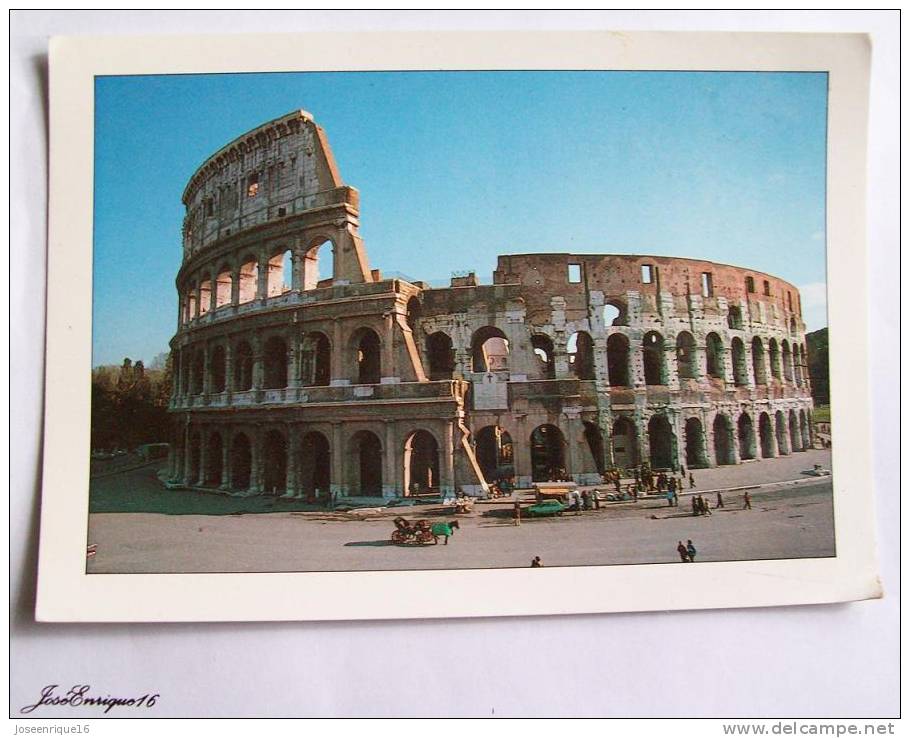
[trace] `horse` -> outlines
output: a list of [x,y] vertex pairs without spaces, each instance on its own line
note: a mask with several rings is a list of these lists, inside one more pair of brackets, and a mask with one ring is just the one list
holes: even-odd
[[438,537],[444,536],[445,540],[445,545],[447,545],[449,537],[454,535],[454,529],[460,529],[459,520],[451,520],[453,521],[434,523],[431,527],[431,532],[433,536],[434,544],[438,544]]

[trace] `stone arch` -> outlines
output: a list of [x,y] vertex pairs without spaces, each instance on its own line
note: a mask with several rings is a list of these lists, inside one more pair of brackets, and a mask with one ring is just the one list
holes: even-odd
[[278,389],[288,387],[288,346],[286,340],[280,336],[272,336],[264,343],[263,354],[263,363],[264,367],[263,378],[263,388],[268,389]]
[[273,297],[278,296],[291,290],[293,283],[293,253],[288,247],[270,256],[267,265],[267,297]]
[[632,420],[625,416],[619,416],[614,420],[611,435],[612,452],[615,466],[619,468],[626,468],[636,466],[639,462],[639,458],[636,426]]
[[230,482],[232,490],[241,491],[247,490],[251,486],[252,452],[251,444],[247,435],[241,432],[234,435],[231,445],[231,451],[229,459],[230,465]]
[[577,331],[570,336],[566,346],[570,368],[577,378],[583,380],[594,380],[594,345],[592,337],[585,331]]
[[627,304],[621,299],[610,299],[604,304],[602,312],[604,325],[607,328],[614,326],[629,326]]
[[549,424],[543,424],[534,429],[530,437],[531,451],[532,481],[550,481],[565,476],[565,442],[561,431],[556,426]]
[[329,386],[331,378],[331,345],[327,336],[319,331],[312,331],[304,336],[301,342],[301,381],[304,386]]
[[793,382],[793,363],[790,345],[786,339],[782,341],[782,358],[784,379],[789,382]]
[[455,366],[455,356],[452,339],[449,335],[440,330],[429,335],[426,340],[426,351],[428,362],[430,379],[435,381],[449,379],[453,377]]
[[798,418],[796,413],[792,408],[789,412],[789,416],[788,420],[790,439],[790,447],[792,451],[796,452],[804,450],[801,443],[801,437]]
[[238,272],[239,293],[238,302],[242,304],[252,301],[256,298],[258,289],[258,278],[259,268],[258,261],[252,256],[248,256],[241,265]]
[[222,467],[223,461],[223,440],[221,434],[217,431],[213,431],[209,436],[207,445],[206,462],[206,466],[204,480],[206,486],[217,487],[222,484],[224,471]]
[[621,333],[612,333],[607,340],[607,356],[609,384],[612,386],[625,387],[631,386],[630,357],[630,345],[628,337]]
[[787,422],[784,413],[779,409],[775,414],[775,432],[779,455],[788,455],[791,451]]
[[759,433],[761,453],[762,458],[770,458],[774,457],[774,445],[775,438],[770,417],[767,412],[762,412],[759,417]]
[[377,435],[368,430],[359,430],[352,436],[350,446],[351,469],[355,472],[354,487],[357,494],[364,496],[381,496],[383,487],[383,466],[382,445]]
[[207,277],[200,282],[199,291],[199,315],[201,316],[207,314],[211,308],[211,304],[213,287],[212,281]]
[[246,341],[241,341],[234,346],[233,367],[233,390],[238,392],[243,391],[249,391],[252,387],[253,363],[253,353],[250,344]]
[[225,264],[218,270],[215,283],[215,289],[216,309],[231,304],[232,300],[233,282],[232,270],[229,265]]
[[728,327],[732,330],[742,330],[743,326],[743,320],[742,311],[740,307],[736,305],[732,305],[728,307],[727,321]]
[[324,235],[320,235],[311,241],[302,259],[302,277],[301,281],[303,290],[311,290],[332,285],[334,281],[334,276],[336,256],[336,245],[333,239]]
[[205,357],[202,350],[196,350],[193,355],[191,366],[191,394],[198,395],[203,393],[204,385]]
[[734,382],[735,386],[748,386],[748,373],[746,356],[743,341],[738,336],[733,338],[731,345],[731,351],[733,363],[733,368]]
[[551,338],[543,334],[533,334],[531,337],[531,345],[534,356],[533,364],[536,368],[536,370],[531,378],[536,379],[555,379],[554,345]]
[[227,387],[226,366],[226,352],[223,345],[219,344],[212,348],[210,358],[210,388],[213,393],[221,393],[225,391]]
[[595,468],[599,474],[603,474],[605,470],[605,460],[603,434],[600,428],[596,423],[588,421],[584,421],[584,435],[588,449],[591,454]]
[[696,417],[691,417],[686,419],[684,426],[684,430],[686,451],[686,466],[691,469],[708,467],[708,461],[705,443],[705,435],[702,423],[700,419]]
[[780,360],[780,352],[777,340],[775,338],[771,338],[768,345],[769,361],[772,378],[780,380],[782,376]]
[[352,343],[354,347],[354,365],[356,369],[356,384],[379,384],[381,379],[381,342],[378,334],[370,328],[362,327],[355,332],[352,337]]
[[756,384],[764,385],[768,384],[768,378],[766,373],[764,344],[758,335],[752,338],[751,346],[753,373]]
[[710,332],[706,337],[706,364],[707,374],[711,377],[722,379],[725,377],[724,362],[724,348],[723,343],[719,335],[714,332]]
[[479,329],[473,334],[471,342],[472,352],[472,372],[490,372],[508,369],[509,342],[505,335],[500,329],[493,326],[486,326]]
[[651,417],[648,424],[648,436],[651,467],[655,469],[676,467],[675,438],[669,418],[663,414],[656,414]]
[[328,497],[331,489],[331,451],[329,442],[324,434],[318,431],[311,431],[304,434],[300,441],[298,464],[298,486],[301,494],[308,502],[314,502]]
[[715,459],[717,465],[731,465],[736,463],[733,426],[729,418],[722,413],[718,413],[713,422],[714,447]]
[[747,460],[756,458],[755,435],[753,423],[751,417],[745,412],[740,414],[737,423],[737,433],[740,455],[740,459]]
[[411,296],[407,302],[406,307],[406,316],[405,314],[406,323],[412,332],[416,332],[422,315],[422,305],[420,301],[416,296]]
[[509,433],[499,426],[495,425],[490,425],[482,428],[475,434],[474,441],[475,454],[479,465],[484,477],[488,482],[503,478],[508,478],[514,476],[514,451],[512,439]]
[[440,488],[439,472],[440,468],[439,445],[435,437],[428,430],[420,429],[409,434],[405,442],[403,458],[404,466],[404,492],[407,495]]
[[665,363],[664,338],[658,331],[650,331],[643,336],[642,345],[645,385],[667,385],[667,375]]
[[265,494],[276,495],[281,493],[286,489],[288,455],[287,442],[284,434],[276,429],[267,431],[263,440],[262,455],[263,487]]
[[678,374],[681,379],[697,379],[696,342],[690,331],[681,331],[676,338],[676,357],[678,369]]
[[799,412],[799,421],[802,446],[804,450],[811,448],[811,440],[808,419],[807,413],[803,408]]

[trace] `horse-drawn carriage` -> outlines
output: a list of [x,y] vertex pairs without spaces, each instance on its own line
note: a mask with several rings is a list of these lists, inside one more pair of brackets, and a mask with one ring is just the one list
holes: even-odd
[[391,541],[396,544],[415,545],[436,544],[440,536],[444,537],[447,546],[449,536],[453,535],[454,530],[460,527],[458,521],[440,522],[431,524],[428,520],[422,519],[411,522],[402,517],[396,517],[393,521],[396,527],[391,536]]

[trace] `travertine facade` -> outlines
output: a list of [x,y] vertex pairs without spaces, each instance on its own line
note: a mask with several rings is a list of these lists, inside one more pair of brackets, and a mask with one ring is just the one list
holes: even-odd
[[448,289],[386,278],[370,268],[358,230],[358,191],[342,183],[324,132],[301,110],[261,126],[218,151],[195,173],[185,191],[184,260],[176,281],[180,302],[177,332],[171,343],[175,372],[172,408],[176,423],[171,469],[174,482],[244,494],[286,494],[316,499],[335,494],[390,496],[428,489],[481,493],[497,477],[514,476],[519,484],[565,474],[582,483],[596,482],[602,469],[648,461],[655,467],[702,467],[791,453],[810,445],[810,396],[799,294],[792,285],[764,273],[699,260],[642,256],[538,254],[500,256],[492,285],[479,285],[472,273],[454,278]]

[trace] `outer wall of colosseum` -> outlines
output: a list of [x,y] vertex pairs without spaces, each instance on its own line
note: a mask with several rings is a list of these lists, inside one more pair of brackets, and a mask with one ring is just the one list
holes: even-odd
[[694,469],[792,453],[811,445],[811,405],[799,294],[795,287],[771,275],[701,260],[643,256],[538,254],[500,256],[492,285],[479,285],[472,272],[455,278],[447,289],[387,278],[370,268],[359,232],[358,192],[342,182],[324,132],[301,110],[261,126],[218,151],[195,173],[185,191],[184,258],[177,279],[179,306],[177,331],[171,343],[175,374],[172,412],[176,423],[170,474],[174,484],[241,494],[265,493],[323,499],[330,495],[400,495],[429,489],[480,494],[497,478],[513,476],[522,485],[564,474],[583,484],[599,481],[599,471],[649,461],[653,467]]

